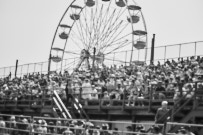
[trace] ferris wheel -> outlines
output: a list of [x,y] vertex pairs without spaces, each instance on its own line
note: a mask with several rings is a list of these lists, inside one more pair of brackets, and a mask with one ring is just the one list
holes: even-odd
[[49,60],[49,71],[54,69],[76,71],[81,69],[85,69],[92,70],[95,66],[112,64],[112,61],[116,63],[113,64],[120,64],[124,63],[131,64],[132,61],[139,60],[146,61],[147,53],[147,30],[145,20],[140,6],[133,0],[73,0],[62,16],[56,29],[54,37],[52,43],[50,51]]

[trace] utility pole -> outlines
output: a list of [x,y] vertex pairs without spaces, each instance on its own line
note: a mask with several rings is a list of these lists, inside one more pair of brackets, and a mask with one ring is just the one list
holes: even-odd
[[151,47],[151,55],[150,64],[153,64],[154,60],[154,53],[155,39],[155,34],[153,34],[152,42]]
[[15,71],[15,78],[17,76],[17,72],[18,64],[18,60],[16,60],[16,64]]

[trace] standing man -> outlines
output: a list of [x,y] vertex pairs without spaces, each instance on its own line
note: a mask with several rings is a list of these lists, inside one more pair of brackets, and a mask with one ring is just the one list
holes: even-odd
[[167,118],[168,117],[164,118],[162,117],[169,111],[168,106],[168,102],[166,101],[162,101],[162,105],[160,109],[159,107],[155,116],[155,123],[163,124],[166,120]]

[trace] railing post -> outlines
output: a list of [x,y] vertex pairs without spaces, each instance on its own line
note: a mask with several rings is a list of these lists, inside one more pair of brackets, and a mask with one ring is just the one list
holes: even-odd
[[122,109],[124,112],[125,106],[125,99],[126,91],[124,89],[124,92],[122,104]]
[[197,50],[196,45],[196,41],[195,43],[195,50],[194,55],[196,58],[196,48]]
[[181,43],[179,46],[179,59],[181,55]]
[[29,63],[27,69],[27,75],[29,71]]
[[149,92],[150,91],[149,95],[150,94],[149,102],[148,111],[149,113],[151,111],[152,101],[153,97],[152,99],[153,93],[153,89],[152,84],[151,87],[148,87]]
[[43,62],[41,65],[41,75],[43,71]]
[[165,46],[164,57],[164,62],[165,64],[166,54],[166,50],[167,46]]
[[193,110],[195,110],[197,106],[197,100],[196,96],[197,88],[197,82],[195,82],[195,89],[193,97]]
[[36,64],[36,63],[34,63],[34,72],[35,74]]
[[5,76],[5,66],[4,68],[4,78]]
[[127,52],[126,50],[125,59],[125,67],[126,65],[127,56]]
[[21,67],[21,71],[20,76],[22,76],[22,74],[23,64]]

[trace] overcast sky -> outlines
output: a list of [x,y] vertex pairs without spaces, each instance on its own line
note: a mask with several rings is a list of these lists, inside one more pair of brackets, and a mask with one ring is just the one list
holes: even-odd
[[[58,23],[63,13],[69,5],[70,0],[0,0],[0,67],[15,65],[16,58],[18,59],[20,64],[35,62],[48,61],[49,52],[54,33]],[[138,0],[138,3],[142,8],[147,25],[148,32],[149,36],[149,42],[151,42],[152,34],[155,33],[156,35],[156,46],[160,46],[169,44],[173,44],[185,42],[198,41],[203,41],[203,7],[202,9],[203,1],[201,0]]]

